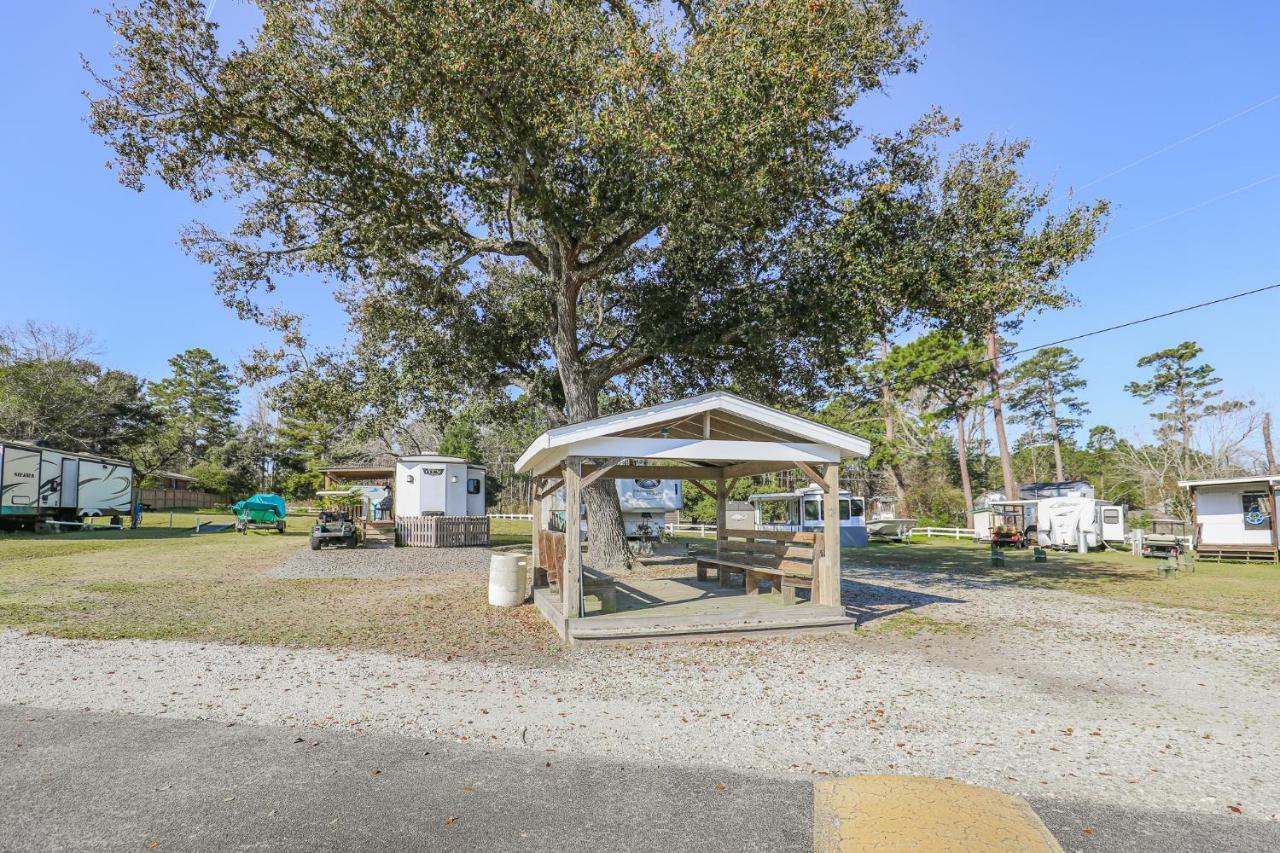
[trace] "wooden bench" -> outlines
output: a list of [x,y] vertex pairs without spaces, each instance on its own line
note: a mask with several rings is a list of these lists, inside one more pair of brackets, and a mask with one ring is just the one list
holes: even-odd
[[696,558],[697,577],[701,581],[708,581],[708,569],[715,569],[720,586],[727,586],[731,574],[743,574],[746,594],[758,594],[760,580],[769,580],[774,588],[781,593],[784,605],[796,603],[796,588],[813,589],[818,567],[822,558],[823,541],[820,535],[810,532],[766,531],[725,529],[718,534],[716,555]]

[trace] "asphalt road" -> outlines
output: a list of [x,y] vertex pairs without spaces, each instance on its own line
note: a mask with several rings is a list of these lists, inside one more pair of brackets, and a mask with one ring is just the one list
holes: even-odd
[[[804,851],[811,845],[812,787],[806,781],[704,768],[669,767],[475,746],[393,736],[357,734],[0,706],[0,850],[274,850],[403,849],[513,851]],[[1280,850],[1280,825],[1238,816],[1139,812],[1045,799],[1032,804],[1068,851]]]

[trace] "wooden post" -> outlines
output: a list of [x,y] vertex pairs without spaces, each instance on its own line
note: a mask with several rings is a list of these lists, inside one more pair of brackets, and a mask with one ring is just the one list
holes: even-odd
[[823,505],[824,511],[823,516],[824,558],[819,569],[820,577],[817,594],[819,604],[839,606],[841,602],[841,567],[839,463],[829,463],[824,473],[826,488]]
[[565,557],[561,583],[563,610],[566,618],[577,618],[582,616],[581,595],[582,546],[581,529],[581,482],[582,460],[576,457],[566,458],[563,470],[565,494]]
[[715,495],[716,499],[716,516],[715,531],[716,555],[718,559],[721,555],[721,536],[727,525],[727,502],[728,488],[722,474],[716,481]]
[[539,535],[541,529],[542,513],[542,502],[538,488],[540,481],[535,481],[532,493],[531,508],[531,552],[529,572],[532,578],[537,568],[541,566]]

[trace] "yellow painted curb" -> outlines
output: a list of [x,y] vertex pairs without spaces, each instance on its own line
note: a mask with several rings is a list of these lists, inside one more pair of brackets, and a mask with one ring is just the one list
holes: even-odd
[[814,783],[814,853],[847,853],[851,851],[1017,851],[1021,853],[1062,853],[1062,848],[1024,799],[986,788],[947,780],[907,776],[857,776]]

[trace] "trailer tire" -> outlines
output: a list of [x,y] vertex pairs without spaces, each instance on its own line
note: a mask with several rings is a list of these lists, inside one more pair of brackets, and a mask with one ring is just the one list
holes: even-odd
[[286,524],[284,520],[278,521],[277,528],[278,532],[285,535],[286,529]]
[[321,541],[315,537],[310,537],[310,546],[311,550],[316,551],[320,550],[321,546]]

